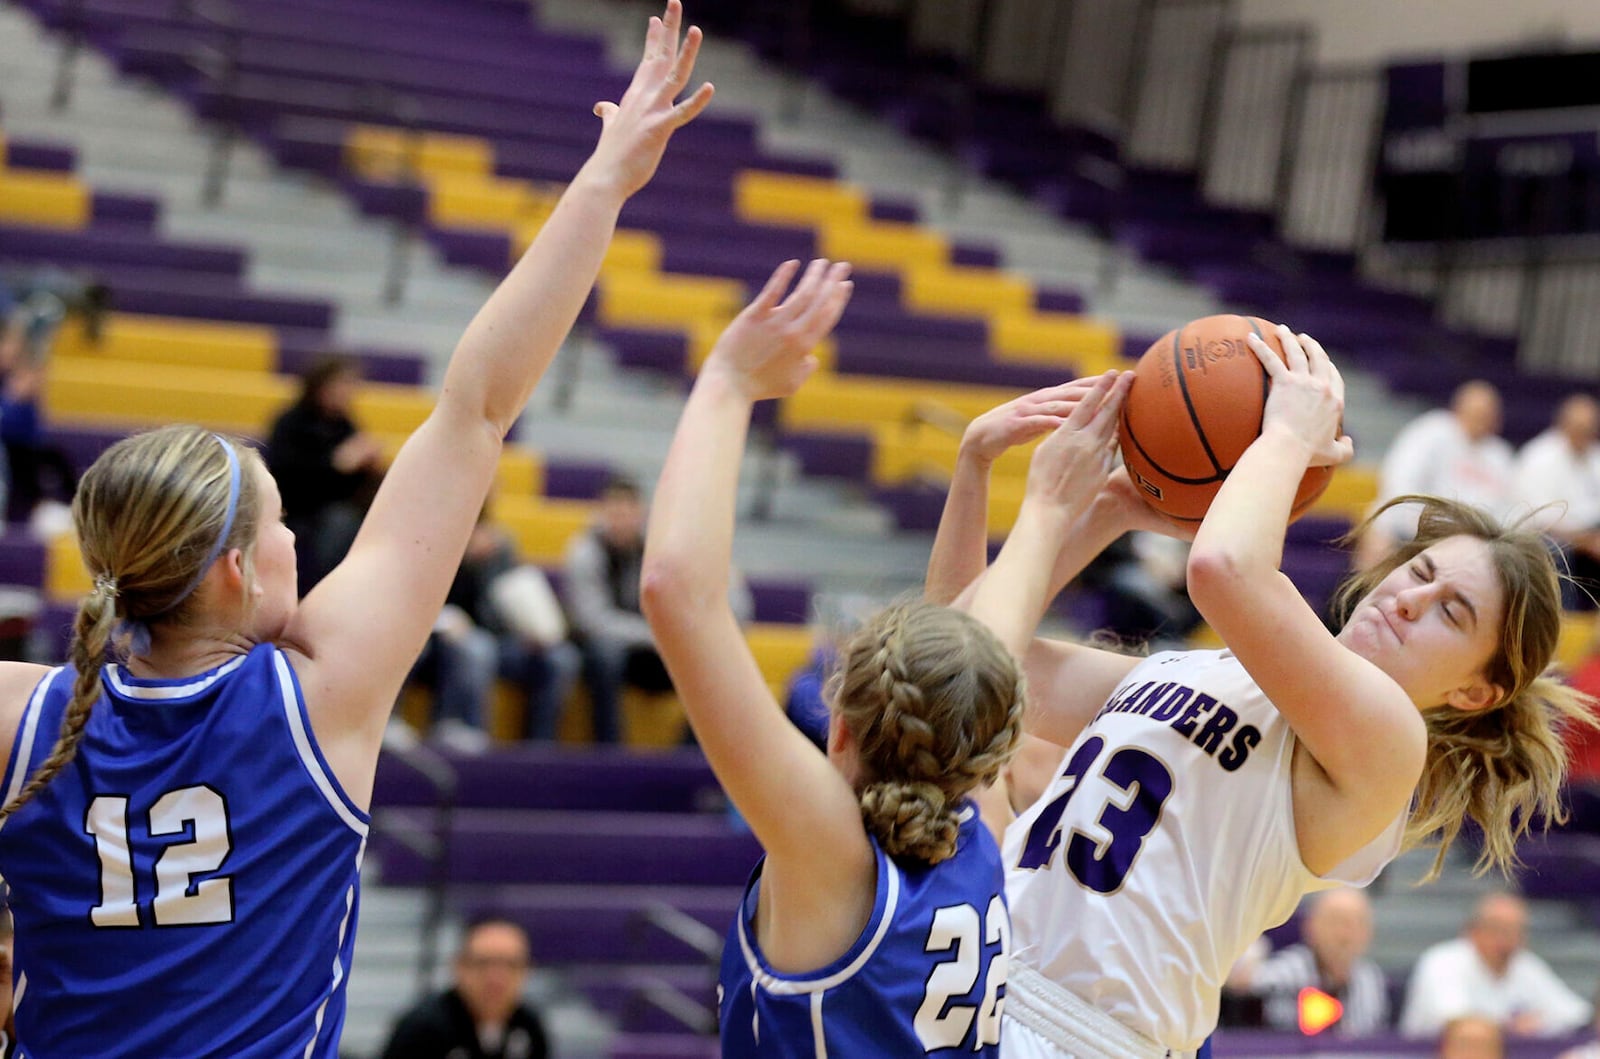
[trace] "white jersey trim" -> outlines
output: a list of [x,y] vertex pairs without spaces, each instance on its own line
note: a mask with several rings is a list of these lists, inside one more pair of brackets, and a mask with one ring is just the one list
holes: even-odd
[[[355,883],[346,890],[346,908],[340,926],[333,964],[332,984],[315,1013],[312,1035],[303,1054],[303,1059],[310,1059],[320,1037],[327,1005],[340,988],[345,976],[342,958],[342,951],[354,908]],[[364,856],[365,838],[357,849],[356,859],[358,872]]]
[[205,691],[218,681],[242,665],[247,656],[240,655],[198,679],[182,684],[167,684],[152,686],[125,683],[121,667],[115,664],[107,666],[105,670],[106,678],[116,692],[123,697],[139,700],[162,701],[192,697]]
[[1166,1059],[1175,1054],[1156,1042],[1141,1035],[1026,965],[1014,962],[1009,970],[1003,1018],[1016,1021],[1076,1059]]
[[[842,984],[855,975],[872,956],[886,934],[897,909],[900,887],[900,871],[890,858],[880,855],[878,863],[887,869],[886,897],[882,914],[873,935],[865,947],[849,965],[826,977],[812,979],[780,977],[764,968],[748,936],[746,920],[742,903],[737,919],[739,939],[744,958],[755,982],[768,993],[780,996],[818,994]],[[813,1007],[813,1017],[821,1009]]]
[[815,1059],[827,1059],[827,1051],[825,1033],[825,1022],[823,1016],[823,1005],[824,993],[817,992],[812,994],[810,1004],[811,1021],[814,1039],[814,1051]]
[[295,746],[304,766],[327,802],[347,825],[364,840],[368,834],[368,825],[353,812],[324,769],[312,745],[310,735],[306,727],[287,660],[281,652],[274,651],[273,662],[278,677],[282,701]]
[[[17,738],[17,744],[13,771],[10,782],[6,790],[4,804],[10,804],[16,798],[25,782],[32,763],[32,751],[45,695],[56,677],[62,672],[64,667],[58,667],[49,671],[40,681],[29,700]],[[0,828],[6,822],[0,819]]]

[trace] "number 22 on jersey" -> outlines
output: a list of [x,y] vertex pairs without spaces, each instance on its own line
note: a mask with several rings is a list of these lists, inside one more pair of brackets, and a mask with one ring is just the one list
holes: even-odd
[[[1137,747],[1123,747],[1109,754],[1098,775],[1113,788],[1096,815],[1096,822],[1111,838],[1104,844],[1074,827],[1066,844],[1065,861],[1069,873],[1084,887],[1107,896],[1121,889],[1174,786],[1173,775],[1163,762]],[[1026,870],[1048,868],[1062,842],[1062,819],[1067,807],[1104,750],[1106,740],[1096,735],[1079,746],[1061,774],[1071,781],[1066,791],[1044,808],[1029,831],[1017,866]]]
[[208,785],[182,787],[159,796],[148,809],[148,833],[152,838],[189,833],[189,840],[167,844],[155,861],[153,897],[148,900],[148,914],[139,903],[129,832],[129,799],[124,796],[95,796],[86,813],[85,831],[94,837],[100,865],[101,903],[89,911],[91,924],[101,928],[141,927],[147,914],[156,926],[194,925],[232,922],[233,914],[232,880],[224,875],[195,882],[193,876],[220,869],[232,846],[226,804],[222,795]]

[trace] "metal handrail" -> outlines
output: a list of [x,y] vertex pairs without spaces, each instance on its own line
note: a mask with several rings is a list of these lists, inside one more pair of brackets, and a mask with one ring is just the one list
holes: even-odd
[[[663,901],[651,901],[640,908],[631,919],[628,929],[637,949],[649,927],[659,930],[695,950],[710,969],[715,982],[723,948],[723,939],[719,933],[683,911]],[[691,1029],[709,1036],[717,1034],[717,1005],[714,993],[706,1002],[698,1001],[665,982],[652,979],[630,993],[627,1003],[628,1009],[636,1009],[639,1004],[648,1004],[663,1011]]]
[[418,841],[418,836],[397,830],[393,835],[430,864],[427,907],[419,927],[418,996],[432,992],[434,971],[440,962],[440,941],[445,921],[448,895],[451,842],[459,781],[457,770],[447,759],[425,744],[401,750],[386,749],[385,752],[412,769],[428,782],[432,794],[433,834],[431,843]]

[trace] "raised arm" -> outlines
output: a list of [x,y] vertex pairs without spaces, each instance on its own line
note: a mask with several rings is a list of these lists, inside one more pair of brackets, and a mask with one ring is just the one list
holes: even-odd
[[1285,529],[1298,483],[1308,466],[1341,463],[1351,455],[1351,440],[1337,435],[1343,404],[1343,381],[1318,343],[1280,328],[1287,364],[1254,335],[1249,341],[1272,381],[1260,437],[1243,453],[1204,518],[1189,557],[1188,582],[1192,601],[1291,726],[1316,766],[1314,790],[1302,786],[1298,765],[1295,784],[1297,819],[1313,795],[1325,811],[1319,826],[1300,830],[1301,852],[1314,872],[1330,869],[1380,831],[1408,801],[1422,767],[1425,739],[1420,715],[1399,685],[1375,666],[1338,643],[1280,569]]
[[739,468],[755,401],[791,394],[815,367],[814,348],[837,321],[851,292],[847,266],[814,260],[789,298],[783,299],[798,263],[786,262],[716,343],[691,392],[655,493],[648,526],[640,598],[661,654],[700,743],[720,782],[769,855],[765,878],[788,893],[823,895],[873,872],[874,862],[855,793],[840,772],[785,718],[748,648],[728,598]]
[[679,48],[680,0],[670,0],[664,18],[652,18],[642,60],[621,102],[596,105],[603,127],[595,152],[577,174],[529,249],[467,328],[448,366],[435,409],[397,454],[347,559],[307,597],[285,635],[286,645],[302,656],[295,660],[317,736],[336,773],[358,801],[370,787],[371,768],[394,697],[440,609],[494,475],[504,438],[558,349],[593,285],[624,201],[651,178],[672,133],[703,110],[713,91],[706,84],[681,103],[673,102],[691,75],[701,36],[693,27]]
[[923,596],[931,602],[949,606],[984,570],[988,562],[988,483],[993,464],[1008,450],[1033,440],[1058,427],[1078,401],[1094,384],[1093,376],[1029,393],[1000,405],[973,419],[965,430],[958,451],[957,460],[930,557]]

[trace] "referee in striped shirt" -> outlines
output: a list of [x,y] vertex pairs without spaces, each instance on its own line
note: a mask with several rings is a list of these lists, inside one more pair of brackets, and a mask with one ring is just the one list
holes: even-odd
[[1385,976],[1377,965],[1364,957],[1374,933],[1370,902],[1360,890],[1344,888],[1325,891],[1313,896],[1302,929],[1303,942],[1286,947],[1265,959],[1250,976],[1246,988],[1263,998],[1265,1023],[1275,1029],[1298,1030],[1298,995],[1303,988],[1315,988],[1341,1001],[1344,1015],[1328,1032],[1347,1037],[1383,1033],[1389,1026],[1389,1002]]

